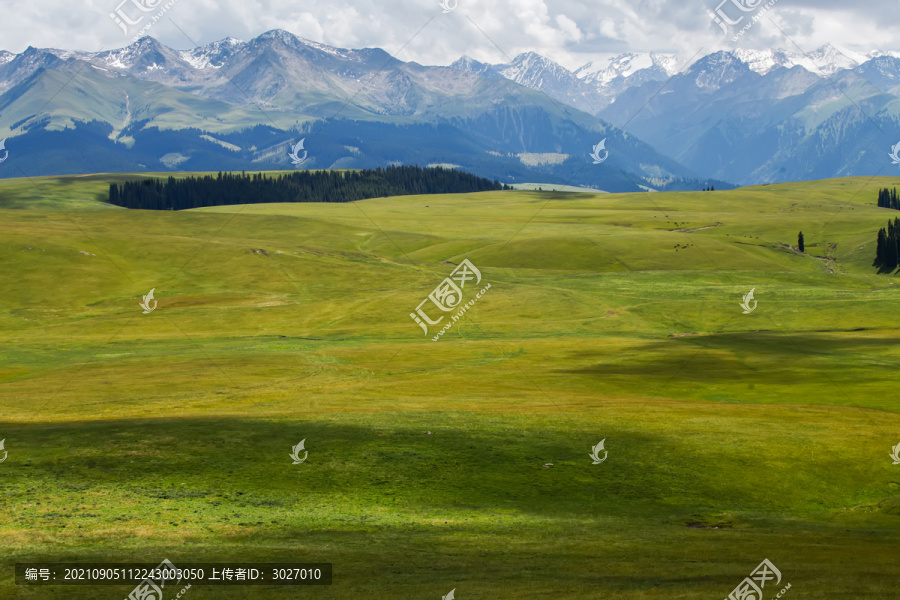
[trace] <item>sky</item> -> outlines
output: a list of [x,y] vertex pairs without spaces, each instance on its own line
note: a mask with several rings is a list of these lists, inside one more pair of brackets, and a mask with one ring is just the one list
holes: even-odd
[[[228,37],[248,40],[270,29],[283,29],[310,40],[344,48],[381,47],[401,60],[444,66],[464,55],[489,63],[506,62],[521,52],[535,51],[573,70],[588,62],[627,52],[665,51],[687,57],[726,48],[775,49],[809,52],[827,43],[862,53],[872,50],[900,50],[900,0],[868,0],[864,3],[841,0],[723,0],[646,0],[443,0],[451,10],[445,13],[437,0],[116,0],[1,0],[0,49],[18,53],[29,46],[94,51],[127,46],[135,33],[161,11],[165,13],[145,33],[174,48],[187,49]],[[711,17],[718,7],[728,20],[744,19],[726,35]],[[133,22],[143,15],[140,24],[121,27],[109,16],[117,10]],[[732,35],[756,16],[760,18],[738,40]]]

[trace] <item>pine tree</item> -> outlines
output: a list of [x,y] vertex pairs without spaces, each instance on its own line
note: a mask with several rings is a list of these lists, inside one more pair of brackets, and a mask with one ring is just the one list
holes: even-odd
[[801,253],[805,253],[805,248],[804,237],[802,231],[800,231],[798,237],[798,248]]
[[898,200],[897,188],[889,189],[885,188],[879,190],[877,203],[878,207],[894,209],[895,210],[900,210],[900,200]]
[[887,228],[880,229],[877,236],[876,255],[873,265],[879,268],[879,272],[888,273],[895,271],[900,263],[900,219],[895,218],[893,222],[889,222]]

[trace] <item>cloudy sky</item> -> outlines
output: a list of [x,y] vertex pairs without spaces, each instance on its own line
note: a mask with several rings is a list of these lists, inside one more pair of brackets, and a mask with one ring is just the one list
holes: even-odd
[[[501,62],[521,52],[533,50],[574,69],[589,60],[631,51],[677,52],[686,57],[726,47],[801,49],[808,52],[826,43],[855,51],[900,50],[900,2],[896,0],[867,0],[863,3],[844,0],[724,0],[650,0],[443,0],[456,9],[445,14],[437,0],[123,0],[0,0],[4,15],[0,27],[0,48],[18,53],[29,45],[93,51],[127,46],[138,25],[125,34],[109,15],[117,9],[133,20],[144,14],[143,25],[168,4],[173,4],[148,33],[171,47],[186,49],[230,36],[246,40],[270,29],[283,28],[305,38],[344,48],[381,47],[403,60],[444,66],[465,54],[482,61]],[[767,4],[772,4],[765,16],[737,42],[730,42],[710,17],[718,6],[729,20],[746,15],[742,25]],[[141,12],[137,4],[155,8],[150,13]],[[755,11],[742,13],[740,5]]]

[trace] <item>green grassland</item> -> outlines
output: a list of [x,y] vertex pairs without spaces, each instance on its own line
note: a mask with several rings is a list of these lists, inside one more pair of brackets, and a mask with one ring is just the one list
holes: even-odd
[[[725,597],[766,557],[782,571],[786,599],[900,598],[900,469],[888,455],[900,439],[900,328],[897,324],[900,279],[873,270],[875,232],[898,213],[875,206],[877,188],[900,184],[898,178],[859,178],[765,186],[710,193],[595,194],[517,191],[380,198],[349,204],[242,205],[177,212],[128,211],[101,203],[109,184],[136,176],[114,175],[0,180],[0,436],[9,454],[0,467],[0,598],[124,598],[133,586],[15,587],[12,566],[22,561],[209,562],[332,562],[335,583],[328,587],[193,587],[185,598],[294,598],[439,599],[455,587],[458,600],[522,598],[709,599]],[[464,257],[473,261],[492,288],[436,343],[408,315]],[[137,303],[153,287],[159,307],[145,316]],[[294,466],[288,453],[303,438],[310,457]],[[603,438],[609,459],[594,466],[588,452]],[[739,302],[752,288],[759,307],[745,316]],[[793,249],[800,229],[806,236],[806,255]]]

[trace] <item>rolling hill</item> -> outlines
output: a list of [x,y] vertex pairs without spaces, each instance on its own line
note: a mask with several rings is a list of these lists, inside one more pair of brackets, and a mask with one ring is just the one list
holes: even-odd
[[[117,562],[331,562],[335,573],[332,586],[193,586],[184,597],[242,600],[297,598],[439,598],[455,588],[458,598],[614,598],[629,600],[726,597],[765,558],[777,566],[783,579],[768,592],[827,599],[893,597],[898,573],[895,549],[900,539],[900,490],[889,453],[899,441],[900,412],[894,392],[900,362],[896,318],[900,279],[873,270],[875,231],[898,212],[876,206],[876,191],[899,184],[898,177],[836,179],[711,192],[616,194],[511,191],[383,198],[345,204],[312,203],[227,206],[185,211],[125,210],[101,202],[110,183],[148,175],[127,173],[0,180],[0,439],[4,440],[0,570],[28,561]],[[467,258],[491,287],[437,343],[423,333],[409,314]],[[127,596],[134,585],[50,587],[19,585],[0,577],[0,596],[25,600],[63,593],[73,600]],[[296,465],[288,454],[303,439],[308,458]],[[739,303],[752,288],[758,305],[745,315]],[[588,454],[603,440],[606,453],[597,465]],[[807,238],[805,254],[792,248],[801,229]],[[156,294],[151,313],[139,305],[152,288]]]

